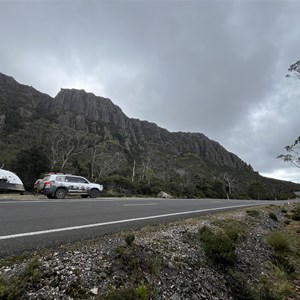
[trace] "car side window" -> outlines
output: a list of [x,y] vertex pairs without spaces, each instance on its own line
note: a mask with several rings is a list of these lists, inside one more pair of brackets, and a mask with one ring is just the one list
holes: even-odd
[[79,177],[77,179],[78,181],[76,182],[81,183],[88,183],[88,182],[85,178]]
[[78,183],[76,182],[78,182],[76,177],[70,176],[66,176],[66,182]]
[[64,182],[64,176],[56,176],[56,181],[59,182]]

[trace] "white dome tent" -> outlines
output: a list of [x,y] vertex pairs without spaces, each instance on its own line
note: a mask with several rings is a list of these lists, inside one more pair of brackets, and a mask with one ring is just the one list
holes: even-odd
[[0,193],[5,192],[12,192],[10,191],[18,192],[22,193],[25,192],[25,189],[21,180],[17,175],[12,172],[0,168]]

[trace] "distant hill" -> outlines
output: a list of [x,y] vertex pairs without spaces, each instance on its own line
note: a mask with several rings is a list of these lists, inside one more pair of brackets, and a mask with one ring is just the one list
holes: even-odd
[[32,87],[20,84],[13,78],[0,73],[0,167],[3,163],[6,169],[15,170],[28,188],[32,187],[33,182],[41,173],[52,170],[76,173],[87,177],[91,180],[104,183],[107,195],[118,195],[139,194],[154,195],[162,190],[179,197],[222,197],[283,198],[295,190],[300,190],[300,185],[288,182],[269,179],[262,177],[236,155],[227,151],[224,147],[200,133],[171,132],[147,121],[129,118],[110,100],[81,90],[71,89],[62,89],[55,98],[40,92]]

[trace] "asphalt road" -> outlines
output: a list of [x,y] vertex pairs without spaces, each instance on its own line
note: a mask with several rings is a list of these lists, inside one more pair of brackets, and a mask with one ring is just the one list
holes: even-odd
[[106,234],[128,229],[133,229],[149,225],[159,224],[184,218],[221,211],[265,204],[286,203],[281,201],[272,201],[197,199],[152,199],[124,198],[120,199],[112,198],[94,199],[34,200],[21,201],[10,199],[0,201],[0,257],[5,257],[14,254],[19,254],[25,251],[36,250],[82,240],[94,238]]

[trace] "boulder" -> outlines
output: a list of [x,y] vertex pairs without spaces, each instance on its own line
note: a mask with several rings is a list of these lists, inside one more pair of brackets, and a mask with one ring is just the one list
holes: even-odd
[[173,199],[174,197],[172,195],[162,191],[160,192],[159,192],[157,196],[158,198]]

